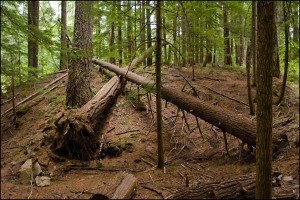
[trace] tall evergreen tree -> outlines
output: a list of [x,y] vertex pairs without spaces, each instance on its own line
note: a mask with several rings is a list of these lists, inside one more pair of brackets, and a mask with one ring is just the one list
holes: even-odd
[[31,33],[34,33],[34,29],[38,29],[39,25],[39,1],[35,1],[31,0],[33,1],[28,1],[28,26],[29,32],[28,45],[28,62],[29,72],[29,76],[36,76],[37,78],[38,58],[38,43],[33,34]]
[[271,199],[272,195],[272,179],[271,175],[272,171],[272,70],[275,41],[273,39],[275,34],[274,7],[274,2],[259,1],[257,5],[258,13],[257,49],[258,53],[257,64],[257,92],[256,96],[257,102],[257,126],[256,149],[256,199]]
[[64,0],[62,1],[61,2],[61,46],[60,63],[60,69],[66,69],[68,64],[67,51],[67,40],[66,29],[67,24],[66,21],[67,17],[66,8],[66,3],[68,3]]
[[90,70],[91,66],[92,46],[92,8],[93,2],[89,1],[76,1],[75,6],[74,36],[74,44],[72,52],[71,62],[69,66],[68,79],[67,89],[66,104],[67,106],[76,107],[80,107],[86,103],[92,96],[92,92],[90,88]]
[[156,43],[157,47],[156,52],[155,58],[156,56],[156,102],[157,122],[157,134],[158,154],[158,168],[163,169],[164,165],[164,151],[163,146],[162,127],[162,116],[161,95],[161,88],[162,84],[161,79],[161,59],[162,52],[161,37],[162,33],[161,28],[162,30],[161,7],[160,0],[158,0],[156,6]]

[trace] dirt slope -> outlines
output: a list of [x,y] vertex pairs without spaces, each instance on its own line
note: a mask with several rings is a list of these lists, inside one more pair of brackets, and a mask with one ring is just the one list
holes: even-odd
[[[255,172],[255,158],[253,153],[247,152],[245,147],[240,159],[240,141],[236,138],[227,134],[228,147],[230,156],[227,155],[224,145],[223,133],[203,120],[199,119],[202,135],[200,133],[194,116],[187,113],[177,112],[177,107],[163,100],[164,142],[166,166],[164,171],[159,170],[152,166],[156,164],[156,127],[151,112],[155,115],[155,96],[151,94],[150,107],[144,90],[140,90],[142,104],[137,103],[137,87],[133,84],[127,83],[126,95],[118,97],[117,104],[113,106],[99,129],[99,144],[109,141],[117,147],[122,153],[118,156],[103,155],[95,160],[84,162],[76,160],[69,160],[61,162],[54,161],[47,152],[55,130],[53,122],[57,113],[64,109],[65,90],[66,80],[58,88],[45,95],[45,99],[31,109],[21,117],[17,119],[17,123],[12,124],[9,115],[1,118],[1,198],[84,198],[88,198],[99,192],[110,197],[121,179],[121,171],[132,173],[138,178],[138,185],[134,194],[133,199],[158,198],[170,197],[178,188],[185,187],[188,178],[189,187],[217,180],[225,180],[237,176]],[[246,105],[229,99],[212,92],[202,86],[207,86],[216,91],[246,103],[247,99],[246,78],[243,72],[208,67],[204,68],[196,66],[196,80],[191,82],[191,68],[164,68],[163,77],[164,84],[173,87],[177,90],[183,90],[192,96],[192,91],[180,74],[187,78],[198,91],[200,98],[222,108],[233,110],[239,115],[243,115],[255,120],[252,116],[248,115],[249,109]],[[286,133],[289,137],[290,145],[277,155],[273,163],[273,170],[282,172],[285,176],[292,176],[293,180],[289,187],[299,185],[299,97],[292,88],[288,86],[286,97],[281,106],[274,106],[274,122],[279,130]],[[37,159],[41,166],[44,174],[51,177],[51,186],[41,187],[21,184],[18,177],[20,166],[29,158]],[[27,87],[17,88],[17,103],[35,90],[40,88],[61,75],[55,74],[39,81],[34,87]],[[93,92],[97,92],[107,80],[94,69],[92,85]],[[274,87],[274,99],[278,94],[280,85],[279,81],[275,80]],[[11,107],[11,103],[6,103],[1,106],[1,113]],[[284,125],[289,117],[292,121]],[[149,72],[153,72],[154,68],[150,68]],[[184,115],[189,123],[185,123]]]

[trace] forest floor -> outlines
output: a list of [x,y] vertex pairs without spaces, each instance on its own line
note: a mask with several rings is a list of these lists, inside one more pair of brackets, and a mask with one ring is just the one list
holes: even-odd
[[[47,153],[54,130],[55,115],[64,109],[64,105],[66,86],[66,76],[58,87],[45,95],[44,99],[17,119],[16,123],[12,123],[12,115],[8,114],[1,118],[1,199],[15,198],[20,199],[29,198],[66,199],[87,199],[98,193],[103,194],[110,197],[122,179],[122,171],[134,174],[138,183],[132,199],[157,199],[170,197],[178,189],[186,186],[188,176],[188,186],[193,186],[210,182],[226,180],[242,175],[246,175],[255,172],[255,156],[245,148],[240,156],[241,141],[233,136],[226,133],[228,142],[229,156],[226,151],[222,131],[200,119],[201,135],[194,116],[188,113],[177,112],[177,107],[163,100],[163,130],[165,161],[165,170],[160,170],[155,167],[157,161],[156,126],[144,90],[140,90],[142,106],[137,106],[137,88],[135,84],[127,83],[126,94],[118,97],[117,102],[110,110],[99,132],[99,144],[109,141],[114,141],[124,151],[118,156],[106,156],[102,159],[98,159],[84,162],[78,160],[54,161]],[[193,91],[183,78],[179,74],[183,75],[198,91],[199,98],[225,110],[232,110],[238,115],[242,115],[255,120],[249,113],[247,97],[246,76],[242,70],[195,66],[195,81],[191,80],[191,68],[163,68],[163,83],[177,90],[183,90],[191,95]],[[287,134],[290,145],[273,158],[273,171],[279,171],[285,176],[292,178],[291,185],[299,196],[299,151],[299,98],[298,89],[288,86],[284,100],[280,106],[273,106],[274,125],[279,131]],[[51,185],[44,187],[20,184],[18,172],[22,164],[29,158],[37,159],[45,175],[51,177]],[[54,74],[46,77],[37,82],[34,87],[24,86],[16,88],[16,102],[20,101],[30,94],[49,83],[63,74]],[[108,81],[93,68],[91,87],[95,93]],[[274,80],[274,98],[278,98],[280,87],[280,80]],[[245,104],[227,98],[209,90],[205,86],[224,95],[240,100]],[[1,104],[2,113],[11,107],[12,102]],[[151,95],[151,108],[155,111],[155,96]],[[150,74],[154,72],[154,67],[148,67]],[[255,97],[255,87],[251,92]],[[188,123],[184,120],[185,115]]]

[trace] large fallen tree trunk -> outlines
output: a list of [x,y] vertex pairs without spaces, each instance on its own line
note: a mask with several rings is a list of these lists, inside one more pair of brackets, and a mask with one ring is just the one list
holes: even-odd
[[[170,198],[173,199],[255,199],[255,184],[256,178],[255,173],[251,173],[253,174],[246,175],[228,180],[222,181],[203,184],[198,185],[198,186],[183,188],[174,193]],[[288,188],[283,188],[283,191],[277,190],[274,189],[275,187],[279,187],[281,184],[280,178],[278,178],[276,171],[273,175],[274,179],[273,188],[273,198],[276,199],[296,199],[296,194],[290,185]],[[282,185],[287,185],[286,183]]]
[[[221,129],[222,131],[227,132],[242,140],[242,141],[256,147],[256,123],[248,118],[241,115],[232,111],[207,103],[194,97],[170,87],[163,86],[161,90],[162,98],[174,104],[180,108],[192,114]],[[148,92],[156,92],[153,90],[154,86],[154,82],[151,80],[134,73],[123,68],[119,68],[118,66],[105,62],[98,59],[92,59],[93,63],[98,65],[119,75],[123,76],[128,80],[144,87]],[[282,138],[273,128],[274,135],[273,140],[273,152],[277,151],[282,145],[280,144],[287,143],[286,138]]]
[[[97,136],[94,132],[94,128],[95,129],[100,117],[105,115],[107,113],[105,111],[109,108],[114,99],[116,99],[121,89],[121,83],[119,78],[115,76],[116,77],[111,78],[109,82],[105,84],[101,90],[89,101],[80,109],[69,110],[61,113],[57,118],[55,124],[57,128],[56,135],[53,143],[50,148],[52,152],[58,155],[73,158],[77,158],[81,160],[89,160],[94,158],[94,153],[97,146]],[[142,54],[134,59],[128,67],[123,69],[127,71],[129,67],[134,67],[144,60],[150,54],[155,50],[155,46],[149,48]]]
[[80,109],[76,109],[68,110],[64,112],[60,113],[55,122],[57,129],[56,134],[57,134],[50,148],[53,152],[59,155],[73,158],[77,158],[83,160],[89,160],[93,158],[96,147],[96,141],[97,143],[96,135],[94,131],[99,118],[104,115],[106,110],[120,91],[120,79],[116,76],[115,76],[101,88],[95,96],[82,107]]

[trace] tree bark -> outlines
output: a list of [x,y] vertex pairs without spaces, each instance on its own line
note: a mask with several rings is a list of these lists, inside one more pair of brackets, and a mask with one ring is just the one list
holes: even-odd
[[157,48],[155,56],[156,56],[156,66],[155,70],[156,74],[156,97],[157,95],[156,104],[156,109],[157,129],[157,138],[158,164],[158,168],[163,169],[164,167],[164,155],[162,126],[163,128],[162,118],[161,91],[162,82],[161,79],[161,73],[162,53],[162,48],[161,41],[162,29],[161,8],[161,2],[157,0],[156,7],[156,25],[157,23],[156,32],[156,44]]
[[257,65],[258,63],[257,72],[257,92],[256,96],[257,102],[257,131],[256,144],[257,142],[256,151],[256,199],[271,199],[272,195],[271,185],[272,181],[271,173],[272,171],[272,68],[274,65],[273,59],[275,43],[274,39],[276,35],[274,16],[275,2],[266,2],[260,1],[257,3],[258,15],[258,36],[257,45],[258,55]]
[[284,66],[284,72],[282,84],[281,91],[279,98],[276,102],[276,105],[280,104],[284,97],[286,85],[287,79],[288,70],[289,62],[288,64],[289,58],[289,25],[287,21],[288,17],[288,13],[289,13],[288,9],[290,6],[291,5],[287,5],[287,2],[283,2],[283,6],[284,24],[285,24],[284,26],[285,44],[285,49]]
[[248,99],[250,111],[250,115],[254,115],[254,106],[252,98],[251,87],[250,73],[251,59],[251,50],[249,46],[248,45],[246,59],[246,64],[247,80],[247,85]]
[[[186,95],[186,93],[179,91],[177,91],[170,87],[162,86],[161,90],[162,98],[174,104],[180,108],[202,119],[226,132],[235,136],[242,140],[243,142],[248,143],[253,146],[256,146],[256,126],[255,122],[232,111],[217,107],[191,96]],[[119,75],[121,75],[128,80],[142,86],[149,92],[154,93],[154,84],[152,80],[145,78],[126,69],[117,67],[118,66],[96,59],[92,59],[93,63],[98,65]],[[281,137],[278,132],[274,131],[273,146],[273,151],[275,152],[282,147],[281,144],[285,141]]]
[[67,40],[66,33],[67,27],[66,29],[67,24],[66,21],[67,17],[66,8],[66,3],[68,3],[64,0],[62,0],[61,3],[61,45],[60,62],[60,68],[61,70],[69,68],[68,67],[67,49]]
[[232,61],[230,47],[229,31],[228,22],[228,5],[225,4],[227,3],[224,3],[223,8],[223,12],[224,28],[224,65],[232,65]]
[[91,65],[92,45],[92,2],[82,1],[76,1],[75,8],[74,43],[73,50],[73,54],[69,69],[68,75],[68,79],[66,101],[66,106],[76,107],[80,107],[90,100],[92,96],[92,92],[90,88],[90,69]]
[[28,40],[28,63],[29,71],[28,75],[37,77],[38,59],[38,43],[36,39],[36,35],[32,34],[35,32],[34,29],[38,29],[39,27],[39,1],[35,1],[31,0],[33,1],[28,1],[28,29],[29,33]]
[[128,48],[127,52],[128,58],[127,56],[127,61],[130,61],[132,58],[133,45],[132,28],[131,14],[132,10],[131,8],[130,1],[128,1],[128,15],[130,16],[127,16],[127,50]]
[[[140,38],[140,51],[141,53],[145,52],[146,48],[145,41],[146,37],[146,33],[145,29],[146,31],[145,15],[145,1],[147,0],[141,0],[140,3],[141,12],[140,15],[141,15],[140,20],[140,27],[141,31]],[[144,66],[146,62],[143,62],[143,64]]]
[[[58,116],[55,123],[57,127],[57,134],[51,147],[50,147],[53,152],[58,155],[73,158],[77,158],[83,160],[89,160],[94,158],[94,152],[96,148],[96,144],[97,140],[94,131],[99,121],[109,108],[111,104],[117,97],[121,90],[121,86],[119,78],[113,76],[109,82],[105,84],[99,92],[89,101],[83,106],[79,109],[68,110]],[[128,67],[133,67],[143,61],[149,54],[153,52],[156,46],[153,46],[145,52],[140,56],[134,59],[130,66],[121,69],[127,71]]]
[[255,86],[256,86],[256,79],[257,59],[257,51],[256,46],[257,40],[256,33],[257,25],[256,14],[257,2],[254,0],[252,0],[252,24],[251,33],[252,51],[252,67],[253,65],[252,72],[252,85]]
[[[147,48],[149,49],[152,45],[151,27],[150,8],[149,9],[150,4],[150,0],[146,0],[146,4],[147,8],[146,12],[147,24]],[[149,55],[148,59],[147,57],[147,66],[151,66],[152,64],[152,55]]]
[[122,18],[121,11],[122,13],[121,2],[122,1],[118,1],[117,5],[118,9],[118,14],[119,18],[118,25],[118,55],[119,57],[118,62],[119,66],[122,66],[122,58],[123,54],[122,47],[122,23],[120,19]]
[[60,114],[57,118],[55,122],[57,129],[55,138],[50,148],[55,154],[71,158],[76,158],[82,160],[89,160],[94,158],[94,153],[96,148],[97,136],[94,130],[97,124],[99,119],[104,115],[106,110],[120,92],[120,81],[118,77],[114,76],[110,81],[103,86],[94,97],[83,106],[79,109],[68,110]]
[[[194,187],[187,187],[180,189],[173,194],[170,198],[173,199],[254,199],[255,197],[256,182],[255,177],[255,172],[248,175],[244,175],[230,179],[230,180],[210,182],[204,184],[200,184]],[[295,199],[297,195],[291,188],[284,188],[286,194],[282,194],[282,192],[278,192],[279,190],[274,189],[273,199]],[[278,172],[273,172],[272,176],[274,180],[278,180]],[[273,187],[274,188],[281,184],[280,182],[276,181]]]
[[[116,61],[114,55],[113,57],[114,51],[114,45],[115,35],[114,31],[115,27],[115,23],[113,19],[111,22],[110,29],[110,34],[109,47],[110,57],[109,61],[110,63],[114,63],[115,65]],[[116,1],[113,1],[112,6],[112,14],[115,15],[115,11]]]
[[125,176],[120,185],[119,185],[111,198],[112,199],[130,199],[132,196],[137,183],[137,179],[134,175],[130,174],[125,174]]
[[209,183],[200,185],[196,187],[184,188],[178,191],[173,195],[173,199],[183,199],[181,198],[188,199],[253,199],[255,196],[255,174],[251,174],[249,175],[243,176],[229,180],[222,181]]

